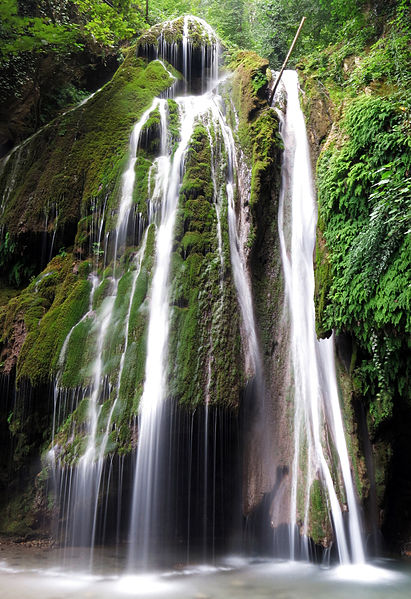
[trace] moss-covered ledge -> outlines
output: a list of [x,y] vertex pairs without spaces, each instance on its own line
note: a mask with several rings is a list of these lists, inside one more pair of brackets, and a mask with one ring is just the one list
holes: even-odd
[[271,201],[271,194],[273,186],[277,188],[280,175],[282,142],[279,133],[278,117],[274,110],[269,107],[268,100],[268,86],[271,79],[271,73],[268,67],[268,61],[262,58],[253,52],[245,51],[240,51],[231,60],[229,68],[234,70],[232,85],[232,97],[238,116],[238,127],[236,131],[243,154],[251,171],[251,185],[249,203],[252,218],[250,227],[248,248],[252,248],[256,244],[260,243],[261,235],[257,230],[265,224],[264,212],[267,201]]
[[79,263],[73,260],[73,255],[56,256],[41,274],[32,281],[28,287],[1,309],[0,316],[0,343],[2,359],[1,369],[6,375],[16,367],[16,380],[25,379],[29,380],[33,386],[45,383],[49,380],[56,367],[61,347],[68,332],[87,310],[91,285],[87,278],[89,267],[89,262]]

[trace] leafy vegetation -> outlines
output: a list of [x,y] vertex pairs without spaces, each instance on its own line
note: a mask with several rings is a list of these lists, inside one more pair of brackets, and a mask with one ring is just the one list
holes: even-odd
[[[28,15],[22,14],[17,0],[2,0],[0,7],[0,64],[4,62],[9,56],[25,52],[44,52],[50,50],[59,52],[81,48],[78,42],[78,26],[65,19],[60,22],[53,22],[49,19],[32,14]],[[37,3],[40,9],[42,2]]]
[[[322,253],[318,254],[317,307],[319,333],[323,334],[332,328],[350,333],[359,345],[360,355],[353,375],[357,392],[369,398],[372,429],[376,429],[382,421],[391,417],[394,397],[406,394],[408,373],[403,356],[407,349],[407,338],[411,329],[409,292],[411,281],[409,268],[411,215],[411,149],[409,133],[410,103],[407,99],[401,101],[396,92],[391,97],[363,94],[347,105],[339,133],[323,152],[318,165],[319,211],[319,228],[329,251],[326,261]],[[324,269],[327,260],[330,267]]]
[[81,51],[88,39],[103,46],[111,46],[129,39],[145,28],[143,11],[140,3],[133,0],[112,0],[108,2],[93,0],[55,0],[51,2],[40,0],[22,3],[17,0],[3,0],[0,6],[0,63],[6,61],[10,56],[32,51],[43,53],[53,52],[62,53]]
[[86,37],[90,37],[98,43],[104,46],[112,46],[118,44],[118,42],[128,40],[143,30],[146,25],[143,9],[143,2],[137,2],[134,0],[110,0],[110,2],[91,0],[72,0],[73,4],[77,7],[81,20],[81,30]]

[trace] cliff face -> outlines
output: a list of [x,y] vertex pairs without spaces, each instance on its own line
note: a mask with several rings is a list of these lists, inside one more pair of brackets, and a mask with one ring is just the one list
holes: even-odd
[[[319,213],[316,256],[316,313],[318,335],[327,337],[333,328],[339,336],[337,346],[340,364],[340,374],[347,409],[352,410],[367,463],[367,475],[360,487],[367,510],[369,528],[381,527],[390,547],[397,551],[410,539],[410,523],[405,506],[410,499],[409,490],[410,470],[404,458],[407,452],[406,433],[410,426],[409,355],[410,310],[409,229],[410,192],[409,175],[411,156],[409,144],[409,104],[403,78],[376,66],[376,60],[389,65],[390,48],[398,32],[392,22],[375,45],[356,55],[341,47],[316,61],[306,61],[301,64],[304,92],[303,103],[307,118],[313,161],[316,165]],[[323,65],[328,59],[330,71],[327,75]],[[401,62],[401,51],[398,56],[397,67]],[[361,469],[356,473],[361,480]]]
[[[55,119],[11,152],[3,161],[0,179],[2,193],[1,220],[3,238],[0,264],[3,289],[1,312],[1,368],[6,400],[1,422],[2,439],[13,439],[12,456],[7,450],[2,463],[3,506],[2,531],[25,535],[47,529],[47,490],[43,483],[50,472],[46,457],[50,450],[63,469],[75,466],[87,450],[90,434],[96,435],[96,446],[107,456],[129,456],[138,442],[136,415],[143,390],[149,313],[155,264],[158,221],[164,199],[161,191],[163,116],[167,117],[166,145],[172,159],[183,136],[181,107],[171,98],[148,110],[154,99],[173,85],[186,85],[199,94],[212,72],[211,33],[195,20],[190,23],[190,72],[186,81],[169,63],[154,58],[161,44],[171,47],[182,40],[183,20],[172,22],[170,31],[157,27],[140,39],[109,83],[85,102]],[[191,432],[183,432],[175,460],[187,460],[182,447],[194,452],[190,436],[198,425],[199,434],[223,439],[213,459],[222,472],[230,468],[216,487],[238,486],[238,408],[253,367],[247,365],[246,334],[243,329],[231,263],[226,174],[232,166],[226,139],[214,120],[218,112],[197,118],[185,156],[185,169],[180,188],[170,267],[170,326],[168,364],[168,403],[182,407],[175,422],[192,417]],[[234,200],[245,236],[240,241],[250,262],[264,262],[262,246],[270,244],[263,215],[275,217],[271,203],[278,190],[280,148],[277,119],[266,103],[267,63],[256,56],[245,52],[236,59],[233,87],[234,105],[227,99],[226,109],[236,130],[236,110],[239,115],[238,135],[243,147],[239,168],[240,190]],[[123,231],[118,228],[120,198],[125,186],[124,174],[130,167],[129,141],[132,128],[143,117],[133,168],[135,179],[130,216]],[[257,505],[267,485],[259,482],[254,497],[247,501],[247,512]],[[93,434],[90,428],[90,410],[99,392],[99,406]],[[206,404],[215,432],[208,433],[202,414]],[[211,63],[206,75],[195,75],[205,61]],[[40,453],[44,467],[34,488],[33,473],[40,471]],[[256,277],[256,286],[264,285],[262,271]],[[178,53],[175,64],[183,70],[184,62]],[[16,521],[23,512],[29,515],[16,526]],[[272,345],[266,331],[265,345]],[[263,299],[258,313],[264,314]],[[199,482],[187,483],[195,489]],[[246,423],[247,435],[253,429]]]

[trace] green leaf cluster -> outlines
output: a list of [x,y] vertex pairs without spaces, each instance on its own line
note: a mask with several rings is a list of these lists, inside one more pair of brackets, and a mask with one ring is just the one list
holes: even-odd
[[20,14],[17,0],[3,0],[0,4],[0,63],[4,63],[10,56],[26,52],[42,52],[51,51],[63,52],[81,48],[78,42],[79,34],[77,25],[73,23],[65,23],[53,22],[51,18],[34,16],[24,16]]
[[121,40],[128,40],[143,30],[145,26],[144,15],[141,7],[142,3],[129,0],[111,0],[107,3],[102,1],[90,0],[71,0],[78,10],[83,22],[82,27],[83,34],[87,37],[104,46],[114,46]]
[[[334,38],[330,39],[331,44],[326,48],[322,45],[307,47],[309,53],[301,57],[299,68],[313,78],[324,84],[333,96],[333,101],[348,96],[355,97],[364,90],[369,94],[374,92],[388,96],[396,90],[402,97],[409,96],[411,75],[409,67],[411,59],[411,17],[402,0],[386,6],[387,15],[381,7],[378,11],[358,13],[342,23]],[[383,20],[383,30],[381,31],[381,20]]]
[[391,414],[394,396],[405,393],[408,375],[405,354],[411,329],[410,304],[411,299],[410,246],[411,208],[411,149],[409,124],[410,104],[400,102],[394,97],[383,98],[363,94],[352,102],[346,110],[339,135],[321,155],[318,166],[319,214],[320,235],[329,251],[328,260],[330,268],[324,268],[324,252],[317,252],[317,313],[319,334],[325,334],[331,329],[350,333],[360,345],[360,357],[354,376],[358,391],[369,398],[374,428]]

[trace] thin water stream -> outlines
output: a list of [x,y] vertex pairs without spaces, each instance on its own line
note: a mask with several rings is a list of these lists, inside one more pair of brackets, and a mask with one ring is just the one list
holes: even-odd
[[[299,90],[297,72],[285,70],[282,81],[286,92],[287,104],[281,131],[285,149],[284,153],[282,189],[279,206],[279,234],[285,282],[285,294],[290,313],[291,333],[290,355],[293,368],[294,421],[294,452],[290,511],[291,533],[290,545],[292,559],[307,552],[295,546],[295,528],[298,517],[303,521],[303,532],[309,530],[310,487],[315,477],[319,477],[327,492],[339,556],[341,564],[355,563],[359,564],[365,561],[357,503],[350,467],[339,401],[334,363],[333,339],[317,340],[315,327],[313,255],[316,231],[316,204],[311,172],[310,156],[303,114],[299,102]],[[336,484],[331,475],[331,456],[327,453],[325,436],[327,427],[331,432],[342,474],[348,510],[349,534],[345,530]],[[298,506],[297,498],[300,487],[304,500],[304,508]]]

